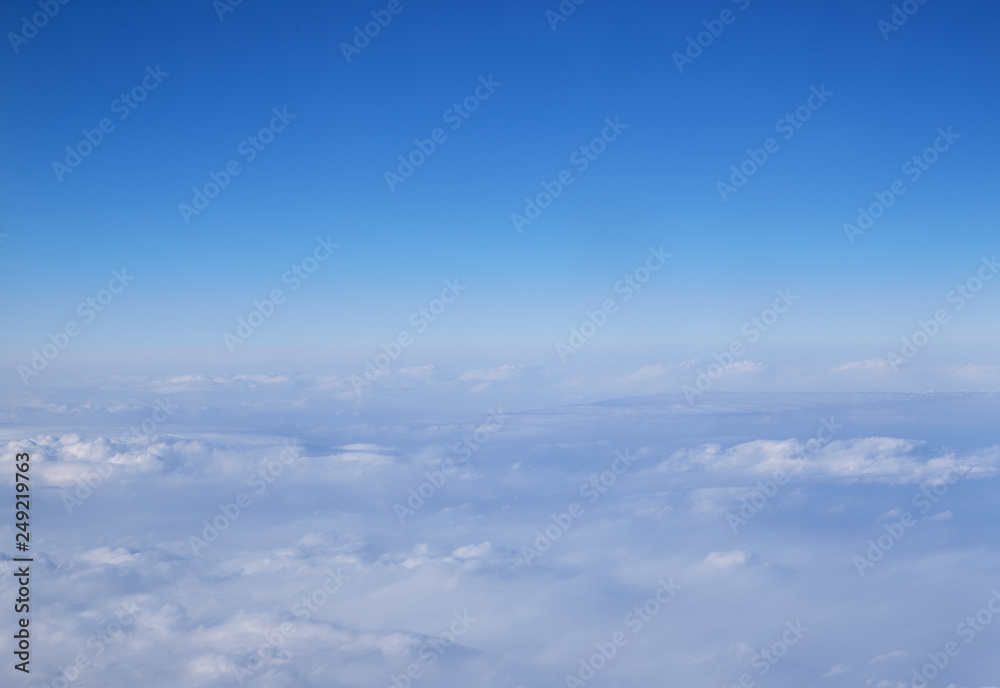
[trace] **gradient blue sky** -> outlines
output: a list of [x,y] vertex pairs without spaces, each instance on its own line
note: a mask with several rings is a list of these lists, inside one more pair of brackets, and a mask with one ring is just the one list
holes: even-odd
[[[895,340],[943,304],[945,294],[996,250],[997,71],[997,4],[929,2],[886,42],[875,24],[891,14],[890,2],[752,2],[746,12],[723,0],[675,4],[586,2],[553,32],[543,13],[558,3],[411,3],[348,65],[339,47],[381,2],[270,4],[246,0],[220,22],[209,0],[69,3],[19,51],[0,49],[2,110],[0,287],[3,353],[25,353],[74,316],[76,305],[105,284],[112,269],[125,267],[138,278],[74,343],[75,350],[222,349],[221,333],[280,282],[281,273],[308,254],[316,236],[332,235],[342,248],[247,347],[375,345],[406,326],[409,313],[439,292],[444,278],[460,276],[470,289],[426,341],[475,345],[516,343],[548,349],[657,244],[674,253],[669,265],[600,335],[604,343],[727,341],[784,286],[802,294],[800,306],[767,336],[773,340]],[[509,217],[615,114],[630,127],[524,235],[515,234]],[[899,167],[949,125],[963,137],[852,247],[840,229],[857,207],[902,174]],[[823,83],[836,95],[736,194],[723,204],[714,184],[774,132],[774,123]],[[185,226],[176,207],[234,157],[237,144],[266,124],[274,107],[285,107],[297,117],[200,216]],[[160,65],[170,76],[74,172],[58,183],[50,165],[109,113],[111,102],[143,78],[147,65]],[[474,90],[481,74],[503,84],[405,184],[390,193],[382,174],[442,122],[442,112]],[[1000,284],[987,289],[941,338],[987,341],[996,339]],[[670,56],[727,7],[737,20],[681,75]],[[0,9],[0,28],[13,32],[37,5],[18,0]]]

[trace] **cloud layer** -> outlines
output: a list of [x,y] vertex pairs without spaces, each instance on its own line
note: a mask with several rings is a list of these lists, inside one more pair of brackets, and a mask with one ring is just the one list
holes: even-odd
[[[17,413],[47,431],[7,437],[0,448],[4,479],[18,450],[32,454],[37,646],[32,685],[50,685],[63,674],[75,676],[67,685],[150,686],[429,686],[656,685],[666,675],[683,685],[736,685],[747,673],[756,685],[904,685],[943,644],[956,638],[963,650],[948,666],[947,682],[984,687],[998,667],[985,630],[966,645],[955,627],[989,601],[1000,559],[991,530],[999,448],[960,431],[966,403],[995,414],[997,398],[924,395],[710,395],[695,408],[674,397],[612,399],[588,404],[505,407],[503,385],[536,371],[478,368],[458,382],[471,385],[453,410],[343,398],[322,380],[285,374],[179,375],[147,380],[101,380],[87,396],[68,386],[57,403],[39,396]],[[885,539],[907,513],[913,521],[900,538]],[[0,542],[14,541],[9,508]],[[0,578],[4,596],[13,593],[13,577]],[[856,556],[872,560],[859,574]]]

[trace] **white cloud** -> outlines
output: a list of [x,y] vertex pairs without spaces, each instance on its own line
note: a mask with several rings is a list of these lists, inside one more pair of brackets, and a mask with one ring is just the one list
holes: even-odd
[[526,365],[512,365],[509,364],[489,369],[483,369],[469,370],[461,374],[458,378],[460,381],[471,382],[478,382],[480,383],[472,387],[472,391],[479,392],[486,390],[492,383],[500,381],[509,381],[519,377],[530,368]]
[[510,379],[526,368],[524,365],[504,365],[490,369],[469,370],[460,375],[458,379],[464,381],[494,381]]
[[833,373],[854,372],[881,371],[891,370],[892,367],[888,359],[879,359],[869,359],[845,363],[832,369]]
[[986,377],[994,377],[1000,374],[1000,366],[983,364],[973,364],[969,363],[956,366],[950,369],[955,376],[976,380]]
[[419,379],[428,380],[436,375],[439,371],[438,367],[434,365],[426,365],[422,366],[406,367],[399,369],[399,374]]
[[452,556],[462,559],[479,558],[485,559],[491,555],[494,550],[490,542],[485,542],[478,545],[467,545],[457,548],[452,552]]
[[642,367],[635,371],[625,376],[625,381],[641,381],[646,382],[660,380],[672,370],[672,366],[659,364]]
[[759,372],[765,369],[767,366],[764,362],[760,361],[741,360],[723,367],[724,374],[735,374],[739,375]]
[[741,550],[734,550],[727,552],[713,552],[705,557],[704,563],[710,567],[724,570],[739,567],[746,563],[750,557],[748,552]]
[[830,442],[817,451],[809,451],[807,444],[797,440],[756,440],[736,445],[724,450],[716,443],[678,451],[660,465],[660,470],[671,471],[705,470],[739,475],[769,476],[779,472],[796,477],[842,479],[898,483],[910,483],[939,479],[954,470],[968,471],[968,477],[988,477],[995,474],[1000,447],[970,453],[960,458],[948,452],[929,458],[920,453],[925,443],[898,438],[867,437]]

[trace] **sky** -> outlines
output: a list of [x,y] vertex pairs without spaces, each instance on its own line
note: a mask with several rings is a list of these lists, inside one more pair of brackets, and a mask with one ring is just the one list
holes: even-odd
[[[20,296],[2,303],[4,354],[27,354],[76,315],[76,307],[124,267],[136,278],[125,293],[72,343],[72,351],[225,351],[222,335],[312,252],[317,237],[328,237],[340,247],[245,348],[374,346],[456,276],[470,285],[457,310],[431,329],[426,342],[474,347],[550,347],[658,247],[671,254],[669,264],[596,340],[601,346],[726,341],[781,288],[802,293],[802,306],[766,336],[776,342],[893,342],[930,314],[995,251],[991,179],[998,148],[991,115],[996,101],[996,45],[988,32],[998,10],[992,3],[927,3],[886,39],[878,23],[892,17],[889,4],[849,2],[803,9],[799,3],[583,3],[562,22],[546,17],[558,4],[433,7],[409,0],[368,45],[345,57],[343,45],[384,6],[376,3],[239,4],[227,11],[199,2],[67,4],[31,39],[5,51],[0,83],[13,104],[4,111],[2,287]],[[996,338],[996,288],[989,288],[941,333],[940,342],[987,342]],[[870,230],[850,241],[843,228],[899,178],[908,188]],[[575,179],[538,219],[516,231],[512,216],[568,168]],[[179,211],[232,159],[242,164],[240,174],[197,216]],[[391,188],[385,176],[439,127],[446,137],[412,175]],[[716,188],[770,137],[780,146],[734,194]],[[273,107],[295,116],[250,163],[236,149],[273,119]],[[68,174],[53,169],[105,117],[115,128]],[[603,133],[606,117],[628,126],[581,173],[571,156]],[[935,143],[940,127],[958,136],[916,182],[901,169]],[[727,9],[731,23],[680,72],[674,54],[682,52]],[[778,121],[807,103],[813,87],[833,93],[795,129],[775,130]],[[445,121],[452,106],[477,92],[480,77],[498,84],[466,119]],[[14,32],[36,5],[16,1],[0,10],[0,24]],[[121,98],[144,80],[157,86],[126,115]]]
[[[487,4],[384,0],[338,2],[11,0],[0,7],[0,125],[0,484],[9,496],[30,456],[31,508],[0,499],[0,683],[21,688],[241,687],[306,688],[641,688],[664,683],[731,688],[997,688],[1000,553],[997,549],[1000,379],[996,221],[998,6],[985,0],[813,3],[720,0],[673,3],[552,0]],[[31,530],[31,674],[13,666],[16,537]]]

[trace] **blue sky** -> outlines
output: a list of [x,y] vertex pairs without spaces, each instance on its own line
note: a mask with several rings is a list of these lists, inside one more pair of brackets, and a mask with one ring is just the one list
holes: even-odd
[[[73,345],[75,350],[217,350],[224,332],[311,250],[315,237],[331,235],[342,248],[247,347],[376,345],[456,275],[470,284],[466,297],[428,341],[549,347],[655,245],[674,253],[669,265],[600,337],[601,343],[727,342],[745,319],[765,307],[778,287],[802,292],[802,307],[768,335],[773,341],[893,341],[936,308],[950,289],[995,250],[991,176],[998,150],[994,120],[997,46],[988,33],[998,10],[992,3],[927,3],[886,41],[876,24],[893,12],[888,5],[854,2],[805,7],[795,3],[637,3],[626,6],[588,1],[552,31],[541,4],[435,7],[412,1],[348,64],[338,46],[383,3],[271,5],[246,1],[220,19],[210,2],[67,4],[24,45],[6,51],[0,84],[16,107],[5,108],[3,163],[2,289],[18,296],[2,304],[5,353],[28,352],[73,316],[77,304],[103,286],[111,269],[128,268],[137,280]],[[961,138],[852,246],[841,227],[890,182],[949,125]],[[509,219],[550,180],[616,115],[629,128],[520,236]],[[177,208],[237,155],[237,145],[269,122],[274,107],[296,116],[201,215],[186,225]],[[383,175],[442,123],[444,112],[490,75],[501,84],[405,183],[390,192]],[[993,287],[942,333],[942,340],[995,340],[997,292]],[[715,184],[772,135],[781,149],[724,203]],[[106,116],[115,130],[60,183],[51,166]],[[736,19],[680,74],[671,55],[728,8]],[[775,133],[775,123],[822,85],[834,94],[787,142]],[[158,65],[169,75],[122,121],[111,111],[112,103]],[[14,31],[36,5],[17,1],[2,9],[0,24]]]

